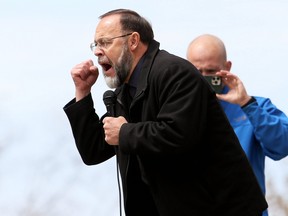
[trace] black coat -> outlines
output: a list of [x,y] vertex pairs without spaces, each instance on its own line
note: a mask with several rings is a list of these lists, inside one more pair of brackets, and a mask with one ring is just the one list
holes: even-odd
[[[185,60],[159,49],[159,42],[153,41],[149,47],[140,75],[136,94],[130,106],[126,105],[125,85],[115,90],[117,95],[116,116],[123,115],[130,122],[121,126],[119,145],[116,149],[123,185],[125,211],[127,216],[209,216],[240,216],[257,215],[267,208],[267,204],[245,155],[213,91],[193,65]],[[74,99],[64,107],[72,128],[77,147],[84,162],[89,165],[101,163],[115,155],[115,148],[105,143],[102,123],[93,107],[92,95],[90,95],[76,103]]]

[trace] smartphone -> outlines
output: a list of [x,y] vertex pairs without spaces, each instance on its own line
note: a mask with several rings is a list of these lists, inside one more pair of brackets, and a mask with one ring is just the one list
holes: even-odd
[[204,76],[205,78],[208,82],[214,91],[219,94],[221,93],[223,88],[222,85],[222,80],[220,76],[212,76],[214,75],[210,76],[206,75]]

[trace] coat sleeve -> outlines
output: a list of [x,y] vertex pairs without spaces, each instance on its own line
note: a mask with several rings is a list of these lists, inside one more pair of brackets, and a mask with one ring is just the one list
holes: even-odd
[[254,133],[256,138],[259,142],[263,149],[265,155],[275,160],[279,160],[283,158],[288,155],[288,119],[286,115],[273,104],[272,104],[271,100],[267,98],[255,97],[256,101],[243,108],[243,110],[248,117],[254,129]]
[[104,139],[104,133],[102,121],[99,118],[95,111],[91,94],[77,102],[76,103],[74,99],[64,106],[64,110],[69,120],[77,148],[80,154],[83,161],[86,165],[91,165],[100,163],[112,157],[115,153],[114,148],[106,143]]

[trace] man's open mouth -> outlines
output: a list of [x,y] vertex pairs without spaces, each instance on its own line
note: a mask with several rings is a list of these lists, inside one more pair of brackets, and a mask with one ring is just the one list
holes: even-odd
[[104,71],[108,71],[112,66],[109,64],[103,63],[105,64],[100,64]]

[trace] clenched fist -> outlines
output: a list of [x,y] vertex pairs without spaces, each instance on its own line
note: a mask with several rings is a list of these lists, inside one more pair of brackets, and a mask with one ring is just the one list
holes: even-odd
[[105,140],[108,144],[113,145],[119,145],[119,134],[121,127],[124,123],[127,123],[127,120],[122,116],[120,116],[116,118],[112,117],[105,117],[103,120],[103,125],[105,136]]
[[73,67],[71,71],[71,75],[75,85],[76,91],[75,96],[77,101],[81,100],[83,98],[89,94],[93,85],[96,81],[98,77],[99,73],[98,68],[94,65],[92,60],[87,60]]

